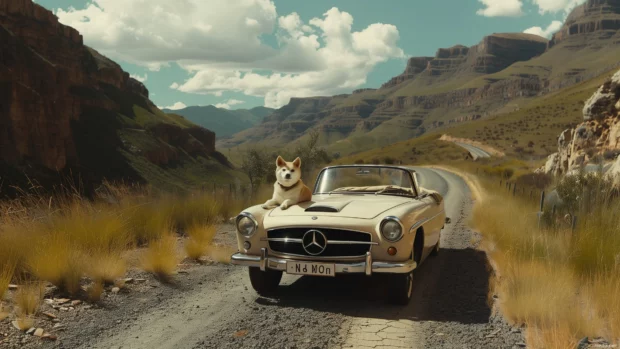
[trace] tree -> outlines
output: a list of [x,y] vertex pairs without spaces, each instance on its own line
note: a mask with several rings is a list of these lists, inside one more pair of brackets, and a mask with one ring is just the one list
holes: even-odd
[[241,168],[245,174],[249,177],[253,193],[257,189],[267,176],[268,172],[271,168],[269,165],[273,162],[268,160],[264,153],[256,149],[249,149],[242,154],[242,163]]

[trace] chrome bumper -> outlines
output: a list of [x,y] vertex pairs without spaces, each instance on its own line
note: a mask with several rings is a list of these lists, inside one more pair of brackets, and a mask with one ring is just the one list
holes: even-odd
[[[397,262],[373,262],[370,252],[367,252],[365,261],[361,262],[335,262],[335,272],[339,274],[344,274],[363,273],[369,276],[373,273],[408,273],[415,269],[417,265],[415,261]],[[231,263],[235,265],[254,267],[258,267],[263,271],[270,269],[282,271],[286,272],[286,263],[289,261],[297,261],[293,259],[286,259],[274,257],[269,257],[266,248],[262,248],[260,256],[249,255],[241,253],[234,253],[231,258]],[[309,262],[300,260],[300,262]]]

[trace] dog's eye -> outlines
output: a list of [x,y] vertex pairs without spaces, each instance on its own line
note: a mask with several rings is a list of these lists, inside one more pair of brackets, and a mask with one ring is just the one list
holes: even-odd
[[294,168],[292,171],[291,169],[291,173],[296,171],[294,170]]

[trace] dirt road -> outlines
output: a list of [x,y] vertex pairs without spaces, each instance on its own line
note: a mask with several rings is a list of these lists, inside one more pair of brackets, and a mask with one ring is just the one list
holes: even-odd
[[480,238],[466,226],[472,205],[467,186],[458,176],[436,169],[418,169],[421,186],[438,190],[445,196],[447,213],[452,220],[442,234],[440,255],[430,259],[418,269],[414,299],[405,308],[385,304],[385,276],[350,276],[338,278],[321,278],[285,276],[278,296],[274,298],[259,298],[251,288],[245,268],[222,265],[197,266],[178,276],[176,284],[168,285],[149,280],[140,288],[106,298],[102,307],[94,307],[61,319],[66,328],[57,341],[45,346],[67,348],[371,348],[510,348],[522,346],[523,339],[520,331],[505,324],[499,316],[493,315],[487,301],[489,272],[485,254],[475,248]]

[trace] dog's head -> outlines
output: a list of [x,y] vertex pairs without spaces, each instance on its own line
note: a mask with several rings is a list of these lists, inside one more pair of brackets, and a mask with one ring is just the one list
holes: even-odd
[[290,186],[296,184],[301,178],[301,162],[300,158],[296,158],[293,162],[287,162],[279,155],[276,161],[276,176],[277,180],[281,185],[286,186]]

